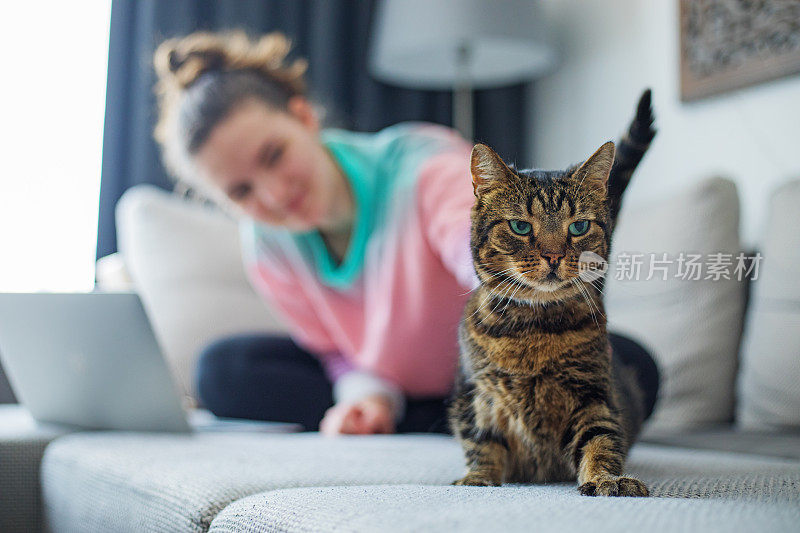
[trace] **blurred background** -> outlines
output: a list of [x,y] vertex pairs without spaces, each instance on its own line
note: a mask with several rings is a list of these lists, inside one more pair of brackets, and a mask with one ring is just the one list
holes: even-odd
[[[695,2],[696,14],[723,41],[706,44],[712,59],[743,44],[726,41],[744,21],[770,16],[783,20],[783,42],[749,43],[761,55],[788,50],[782,69],[764,73],[734,72],[734,79],[699,97],[682,90],[682,55],[691,56],[690,34],[682,31],[682,18],[693,14],[677,0],[562,0],[487,2],[462,0],[446,3],[390,2],[383,22],[380,2],[369,0],[175,0],[95,0],[80,5],[60,2],[7,4],[0,34],[6,76],[2,91],[4,173],[0,179],[0,230],[3,259],[0,263],[0,291],[92,290],[95,259],[117,251],[113,209],[118,197],[134,183],[151,183],[170,189],[152,134],[154,110],[152,52],[161,40],[195,31],[242,28],[254,35],[274,30],[286,32],[295,42],[295,55],[310,59],[309,79],[315,101],[325,108],[327,124],[370,132],[403,120],[426,120],[446,124],[465,119],[476,140],[485,141],[517,165],[559,168],[583,158],[606,140],[622,134],[642,88],[652,87],[659,134],[628,192],[627,203],[646,202],[713,174],[735,181],[742,200],[741,232],[744,243],[754,247],[772,186],[800,174],[796,148],[800,139],[800,78],[797,74],[797,2]],[[473,69],[458,71],[457,56],[435,57],[469,29],[476,47]],[[411,65],[402,64],[402,46],[418,44],[411,52]],[[479,65],[481,40],[496,45]],[[379,46],[390,47],[385,57],[373,58]],[[762,14],[749,15],[750,4],[762,5]],[[774,60],[755,57],[762,65]]]

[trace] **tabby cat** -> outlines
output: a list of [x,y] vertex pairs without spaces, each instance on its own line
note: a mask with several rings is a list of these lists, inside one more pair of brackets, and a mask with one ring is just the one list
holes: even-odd
[[455,393],[449,412],[451,428],[463,447],[469,472],[456,485],[499,485],[505,482],[543,482],[576,480],[583,495],[648,496],[648,489],[640,480],[622,475],[627,452],[639,430],[644,416],[642,393],[633,373],[612,364],[602,297],[602,281],[580,276],[579,257],[588,251],[608,260],[612,231],[622,195],[635,168],[654,136],[649,90],[640,99],[638,112],[615,157],[615,143],[606,142],[583,163],[563,171],[517,170],[506,165],[491,148],[478,143],[471,153],[471,171],[476,202],[472,210],[471,242],[473,262],[481,284],[469,299],[459,330],[461,355]]

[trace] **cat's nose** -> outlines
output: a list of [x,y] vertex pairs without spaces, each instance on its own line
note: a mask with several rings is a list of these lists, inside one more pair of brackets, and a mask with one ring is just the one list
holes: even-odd
[[557,266],[560,260],[564,258],[564,253],[542,253],[541,255],[546,258],[551,267]]

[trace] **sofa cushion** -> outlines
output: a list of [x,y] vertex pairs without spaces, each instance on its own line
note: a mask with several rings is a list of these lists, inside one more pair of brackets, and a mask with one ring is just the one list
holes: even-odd
[[[735,377],[745,298],[745,283],[734,273],[737,255],[741,249],[739,238],[739,203],[734,182],[716,177],[699,183],[681,193],[649,206],[627,206],[622,210],[614,238],[611,268],[607,276],[606,307],[610,330],[628,335],[641,342],[652,352],[661,372],[661,384],[658,401],[649,425],[661,429],[683,428],[730,421],[733,417]],[[716,253],[730,254],[719,259],[729,259],[733,263],[726,268],[729,279],[718,279],[708,265],[715,264]],[[684,259],[700,254],[702,268],[697,281],[695,273],[689,269],[679,272],[679,259],[682,253]],[[641,261],[638,277],[634,264]],[[666,263],[653,262],[663,260],[666,253]]]
[[196,358],[203,347],[213,340],[233,333],[276,331],[283,328],[252,289],[244,273],[237,224],[218,210],[178,197],[148,184],[129,188],[117,204],[116,215],[120,250],[137,291],[140,295],[160,344],[176,379],[186,395],[194,398],[194,370]]
[[579,495],[572,485],[557,484],[546,486],[460,487],[402,486],[324,487],[273,491],[239,500],[222,511],[213,522],[210,531],[218,533],[228,532],[383,531],[403,532],[436,531],[483,532],[580,531],[617,533],[621,531],[674,532],[679,531],[716,532],[747,531],[796,532],[800,514],[796,499],[787,501],[780,495],[766,503],[750,501],[685,499],[672,497],[630,498],[592,498]]
[[797,222],[800,217],[800,181],[793,181],[776,189],[770,198],[769,215],[760,247],[763,258],[758,278],[754,280],[743,345],[738,386],[737,421],[742,427],[766,429],[800,427],[800,304],[800,233],[797,229]]
[[226,434],[164,435],[112,433],[82,433],[59,439],[48,448],[42,466],[42,484],[48,522],[54,531],[205,531],[216,514],[231,502],[243,497],[275,488],[336,485],[404,483],[450,483],[462,469],[463,461],[458,445],[449,437],[433,435],[407,435],[327,438],[307,433],[285,435],[265,434]]
[[692,531],[795,531],[800,517],[800,462],[766,459],[756,456],[681,449],[639,444],[633,449],[626,471],[645,481],[651,490],[651,498],[592,498],[579,495],[571,482],[543,485],[507,485],[502,487],[380,486],[303,488],[271,491],[241,499],[227,507],[213,520],[210,532],[320,531],[593,531],[617,533],[622,530],[655,532]]
[[[434,435],[405,435],[325,438],[315,434],[200,434],[183,436],[112,433],[85,433],[66,436],[49,445],[41,468],[45,507],[50,527],[56,531],[142,531],[206,531],[216,515],[233,501],[265,491],[284,488],[388,484],[447,485],[463,474],[464,464],[460,447],[451,437]],[[633,449],[627,470],[638,475],[663,496],[698,498],[732,491],[752,497],[794,497],[800,485],[800,462],[754,456],[687,450],[640,444]],[[313,501],[297,512],[308,513],[314,508]],[[556,490],[569,492],[564,485]]]

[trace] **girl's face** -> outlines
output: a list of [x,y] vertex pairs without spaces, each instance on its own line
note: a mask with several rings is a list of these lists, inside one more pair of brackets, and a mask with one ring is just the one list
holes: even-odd
[[195,156],[195,162],[221,192],[251,217],[266,224],[281,226],[294,231],[332,228],[345,223],[352,210],[352,200],[346,179],[318,137],[319,127],[315,114],[307,100],[297,97],[290,99],[287,112],[277,111],[254,99],[243,102],[234,108],[230,115],[216,126]]

